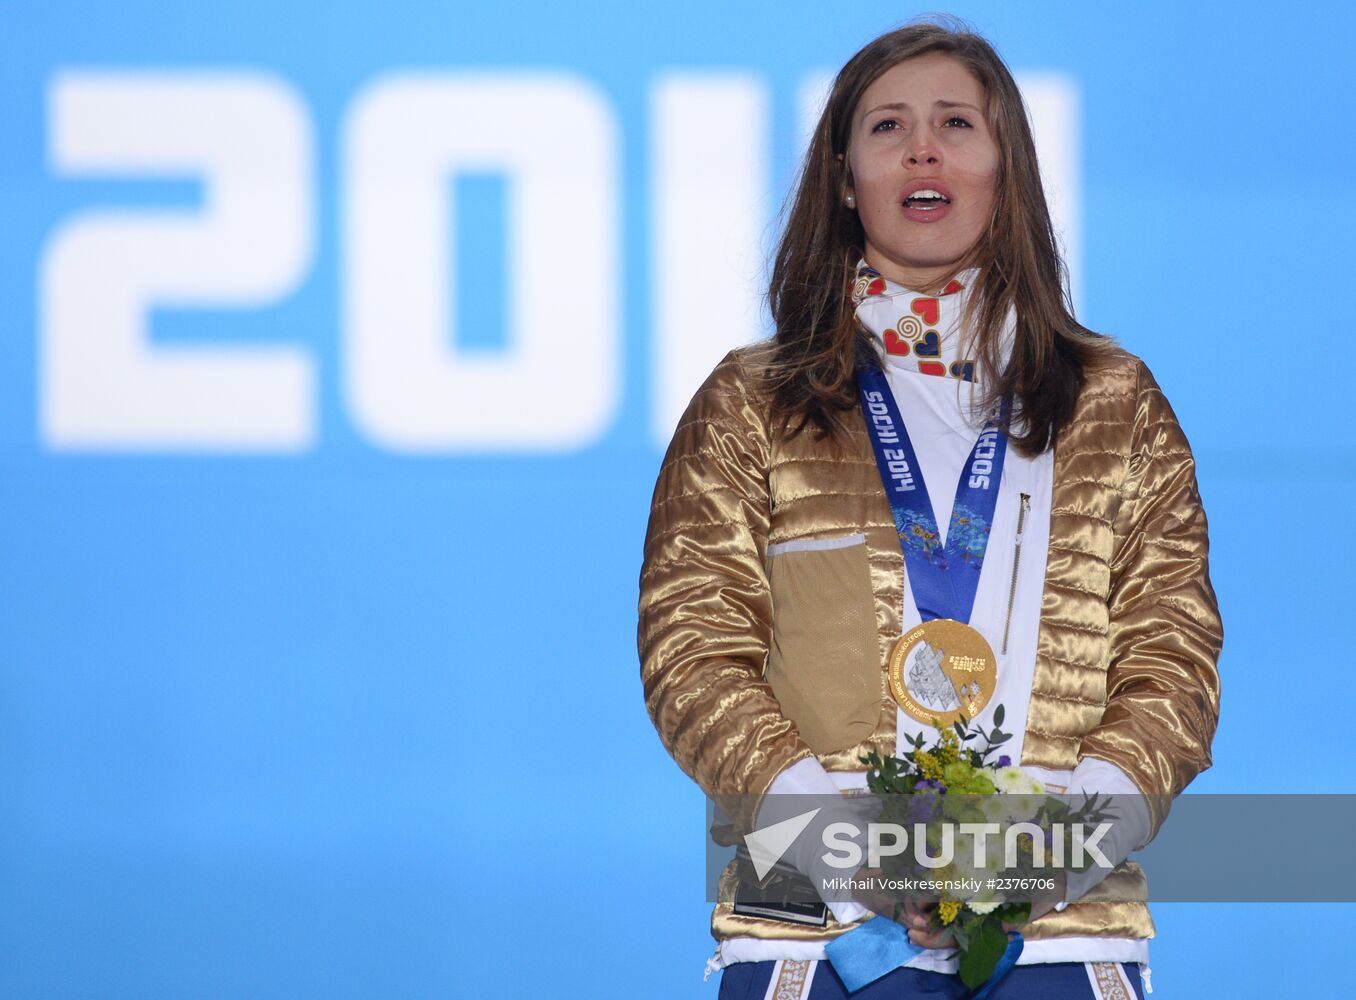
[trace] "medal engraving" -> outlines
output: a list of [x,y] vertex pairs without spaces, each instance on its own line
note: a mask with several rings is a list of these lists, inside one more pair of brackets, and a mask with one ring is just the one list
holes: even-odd
[[953,724],[963,715],[972,720],[982,711],[992,697],[996,687],[997,671],[996,658],[984,636],[969,625],[950,619],[939,618],[922,623],[909,631],[897,642],[891,654],[888,672],[891,694],[898,705],[915,720],[930,726],[936,720],[943,727]]

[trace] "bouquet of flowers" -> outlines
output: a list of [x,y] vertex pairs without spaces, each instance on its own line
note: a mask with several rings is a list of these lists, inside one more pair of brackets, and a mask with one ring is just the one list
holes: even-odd
[[[874,752],[861,760],[869,767],[868,786],[884,803],[879,820],[914,832],[914,851],[893,853],[880,859],[880,871],[896,885],[924,883],[949,887],[932,895],[931,928],[943,932],[959,951],[959,973],[964,984],[973,990],[991,978],[1009,943],[1005,925],[1020,925],[1030,919],[1032,890],[1055,888],[1054,872],[1087,868],[1064,861],[1076,856],[1069,842],[1076,827],[1098,824],[1110,817],[1106,800],[1090,795],[1075,809],[1067,801],[1048,796],[1042,782],[1025,774],[1000,750],[1012,736],[1000,729],[1005,714],[1001,705],[995,709],[993,730],[986,732],[963,717],[951,727],[938,726],[941,735],[930,747],[922,734],[908,739],[912,749],[900,757],[882,757]],[[999,852],[999,863],[985,863],[988,852],[963,830],[1007,828],[1010,832],[1017,823],[1027,836],[1011,838],[1016,849]],[[930,858],[926,866],[918,859],[920,847]],[[899,918],[903,903],[897,901],[894,917]]]

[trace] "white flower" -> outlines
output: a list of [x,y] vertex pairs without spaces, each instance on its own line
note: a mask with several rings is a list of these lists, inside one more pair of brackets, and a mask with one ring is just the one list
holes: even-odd
[[1046,791],[1043,782],[1026,774],[1020,767],[1010,766],[991,771],[990,777],[999,792],[1009,794],[1042,794]]
[[1005,801],[1001,795],[995,795],[982,798],[976,803],[985,820],[991,823],[997,823],[1014,822],[1018,820],[1011,801]]
[[967,902],[967,907],[977,914],[982,916],[992,912],[1001,904],[998,900],[980,900],[974,899]]

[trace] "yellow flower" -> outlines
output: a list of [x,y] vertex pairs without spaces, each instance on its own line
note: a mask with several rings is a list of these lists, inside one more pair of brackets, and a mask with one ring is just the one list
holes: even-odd
[[959,739],[952,728],[942,732],[936,756],[943,764],[954,763],[959,760]]
[[944,765],[932,752],[920,751],[915,754],[914,759],[917,766],[925,779],[936,780],[942,779]]
[[942,899],[938,906],[938,911],[943,925],[949,925],[954,921],[960,910],[961,904],[959,901],[951,899]]

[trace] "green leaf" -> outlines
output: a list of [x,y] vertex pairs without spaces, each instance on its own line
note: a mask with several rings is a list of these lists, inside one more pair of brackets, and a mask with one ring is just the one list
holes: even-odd
[[1001,726],[1004,719],[1005,711],[1003,704],[999,704],[995,709],[993,717],[993,722],[995,727]]
[[970,948],[961,954],[959,968],[961,980],[969,989],[976,989],[989,979],[1007,946],[1008,940],[999,921],[991,915],[970,933]]
[[956,944],[963,953],[966,950],[970,947],[970,935],[960,921],[958,921],[952,925],[952,930]]

